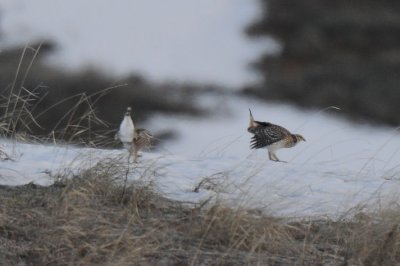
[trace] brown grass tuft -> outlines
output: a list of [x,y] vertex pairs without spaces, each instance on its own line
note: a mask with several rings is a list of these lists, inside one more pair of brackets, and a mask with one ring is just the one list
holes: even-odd
[[288,218],[271,217],[243,209],[231,209],[218,202],[209,207],[184,204],[170,200],[159,194],[151,184],[139,182],[124,183],[126,169],[111,159],[106,160],[70,179],[62,178],[50,187],[43,187],[31,184],[17,187],[0,187],[0,261],[8,265],[210,265],[394,265],[400,261],[400,235],[398,225],[400,221],[399,210],[384,211],[369,214],[360,214],[350,219],[337,220],[323,219],[293,221]]

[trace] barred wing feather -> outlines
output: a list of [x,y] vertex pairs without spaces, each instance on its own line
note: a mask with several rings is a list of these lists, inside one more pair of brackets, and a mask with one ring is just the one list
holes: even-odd
[[267,126],[254,129],[253,133],[254,135],[251,140],[251,148],[253,149],[257,149],[265,147],[270,145],[281,140],[290,135],[290,132],[284,128],[276,125],[270,124],[267,125]]
[[136,129],[135,132],[134,143],[138,150],[145,148],[149,148],[151,146],[153,137],[150,131],[145,129]]

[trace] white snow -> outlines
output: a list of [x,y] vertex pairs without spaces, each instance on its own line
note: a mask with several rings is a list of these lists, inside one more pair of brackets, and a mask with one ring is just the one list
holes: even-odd
[[[285,105],[271,104],[245,98],[210,94],[202,98],[201,102],[211,110],[218,105],[220,111],[208,118],[190,119],[188,117],[162,116],[155,117],[145,126],[154,132],[172,127],[180,133],[180,139],[165,143],[158,151],[144,153],[140,163],[130,165],[130,179],[142,179],[154,182],[162,193],[172,198],[186,202],[195,202],[209,198],[222,200],[233,206],[240,206],[259,209],[272,214],[295,216],[324,215],[337,216],[358,205],[365,206],[382,206],[398,199],[398,192],[400,188],[400,137],[397,130],[388,128],[379,128],[342,121],[326,114],[336,112],[340,117],[340,111],[330,110],[323,112],[304,112]],[[121,162],[126,162],[127,150],[115,150],[85,149],[66,146],[42,145],[16,143],[2,141],[2,150],[11,155],[16,161],[0,161],[0,183],[14,185],[32,182],[47,185],[54,181],[49,174],[74,172],[90,167],[103,158],[120,158]],[[276,163],[268,160],[266,150],[249,150],[250,134],[246,131],[249,117],[247,110],[251,107],[256,120],[267,121],[280,124],[293,132],[302,134],[308,141],[293,148],[277,151],[278,156],[289,163]],[[192,191],[205,177],[214,185],[201,187],[198,194]]]

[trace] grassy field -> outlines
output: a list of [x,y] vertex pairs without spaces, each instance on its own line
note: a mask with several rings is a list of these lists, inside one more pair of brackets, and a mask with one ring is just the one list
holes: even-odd
[[125,171],[111,161],[105,161],[71,179],[60,179],[51,186],[45,187],[31,184],[17,187],[0,186],[0,265],[7,265],[396,265],[400,260],[400,234],[398,226],[400,219],[400,210],[388,210],[353,215],[349,218],[337,220],[323,219],[296,219],[277,217],[269,217],[250,210],[229,208],[219,203],[202,203],[190,205],[172,201],[157,193],[150,184],[124,182]]
[[[338,219],[272,217],[253,210],[229,207],[220,202],[203,202],[192,204],[173,201],[160,194],[151,183],[126,182],[126,168],[110,160],[104,160],[94,167],[81,172],[70,178],[55,176],[56,183],[47,187],[30,184],[12,187],[0,186],[0,265],[395,265],[400,263],[400,211],[398,207],[361,213],[350,210],[348,216]],[[3,84],[4,88],[1,104],[0,131],[2,135],[16,139],[25,137],[30,138],[35,126],[53,135],[39,140],[43,143],[57,137],[71,142],[81,137],[87,140],[86,132],[97,133],[94,122],[98,122],[99,127],[106,127],[96,115],[103,109],[95,110],[94,106],[100,105],[106,110],[121,98],[126,98],[122,105],[139,103],[143,98],[151,103],[153,94],[163,105],[162,110],[168,112],[199,113],[182,95],[171,101],[164,101],[157,90],[148,90],[148,86],[139,80],[132,82],[137,90],[127,91],[128,95],[115,91],[115,99],[108,93],[108,104],[102,104],[86,95],[94,95],[111,84],[107,82],[92,83],[97,79],[86,74],[82,74],[75,85],[67,84],[68,77],[57,77],[58,82],[51,83],[52,79],[46,79],[55,96],[46,106],[44,99],[52,95],[43,96],[35,90],[31,91],[25,87],[34,88],[38,83],[34,80],[28,84],[28,73],[37,79],[42,79],[34,73],[48,73],[42,70],[15,70],[14,64],[9,70],[15,75],[14,82]],[[77,96],[79,100],[70,106],[61,105],[59,101],[72,95],[61,95],[62,90]],[[57,112],[47,111],[52,105],[60,107]],[[117,111],[114,121],[119,121],[121,112]],[[75,91],[70,88],[84,88],[87,92]],[[92,90],[86,88],[88,83],[95,84]],[[51,125],[42,123],[41,119],[48,120]],[[81,77],[88,82],[81,84]],[[54,83],[64,84],[57,88]],[[59,114],[68,113],[60,119]],[[157,172],[150,168],[148,173]],[[53,122],[63,120],[64,124]],[[23,68],[22,62],[17,68]]]

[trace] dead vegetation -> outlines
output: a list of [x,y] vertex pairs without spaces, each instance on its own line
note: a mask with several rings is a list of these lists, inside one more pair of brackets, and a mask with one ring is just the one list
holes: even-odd
[[[16,138],[20,137],[39,138],[46,141],[57,141],[101,147],[114,147],[116,143],[108,141],[113,138],[116,129],[127,106],[131,106],[134,110],[134,123],[141,123],[155,113],[172,114],[185,114],[195,116],[207,115],[205,111],[197,105],[194,99],[197,92],[205,86],[193,84],[157,83],[149,81],[139,75],[132,74],[123,78],[112,77],[94,69],[88,69],[77,73],[73,73],[47,65],[42,59],[53,52],[57,47],[51,42],[42,42],[35,44],[4,50],[0,53],[0,132],[1,136]],[[168,131],[161,134],[156,134],[157,139],[164,139],[174,135]]]
[[[400,263],[400,234],[399,230],[400,212],[398,208],[366,214],[361,214],[336,220],[324,219],[306,219],[294,221],[288,218],[266,216],[259,212],[230,208],[221,203],[201,202],[197,205],[176,202],[161,196],[150,183],[140,182],[127,183],[126,168],[111,160],[105,160],[94,167],[72,177],[54,174],[56,181],[52,186],[43,187],[32,184],[14,187],[0,186],[0,265],[394,265]],[[38,103],[43,104],[38,90],[28,91],[23,84],[13,83],[4,90],[0,129],[3,136],[11,136],[18,140],[32,137],[22,133],[21,128],[30,133],[32,126],[40,126],[41,112],[35,113]],[[103,93],[96,90],[95,94],[81,93],[73,94],[74,105],[61,108],[62,118],[56,121],[66,121],[63,126],[57,124],[52,132],[74,137],[65,139],[71,142],[93,128],[93,121],[99,122],[92,107],[97,101],[91,96]],[[222,174],[204,177],[192,191],[197,192],[206,189],[217,193],[223,191],[220,181]],[[12,159],[0,147],[0,157],[4,160]],[[78,112],[79,105],[85,107]],[[153,169],[149,169],[148,173],[154,173]],[[52,109],[52,105],[43,108]]]
[[70,179],[61,179],[48,188],[31,184],[17,187],[0,187],[0,262],[4,265],[273,265],[394,265],[400,261],[400,232],[398,226],[400,219],[399,210],[395,210],[359,215],[354,218],[338,220],[309,220],[293,221],[287,218],[270,217],[240,209],[229,208],[220,203],[209,205],[188,205],[170,200],[157,193],[151,184],[135,182],[124,187],[124,169],[109,161],[100,164]]

